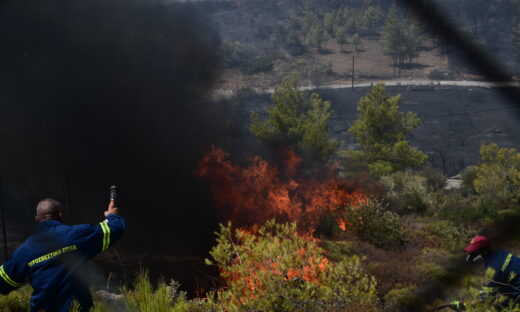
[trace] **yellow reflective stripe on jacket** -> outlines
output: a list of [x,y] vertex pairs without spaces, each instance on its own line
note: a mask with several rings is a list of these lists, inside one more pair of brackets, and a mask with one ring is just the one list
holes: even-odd
[[3,265],[1,266],[0,267],[0,275],[5,282],[6,282],[13,287],[17,288],[22,286],[22,284],[14,281],[8,276],[4,269]]
[[501,269],[502,272],[506,272],[505,271],[510,262],[512,257],[512,253],[509,253],[506,259],[503,264],[503,265]]
[[103,237],[102,252],[109,248],[110,241],[110,229],[107,223],[105,222],[101,222],[100,225],[103,231]]

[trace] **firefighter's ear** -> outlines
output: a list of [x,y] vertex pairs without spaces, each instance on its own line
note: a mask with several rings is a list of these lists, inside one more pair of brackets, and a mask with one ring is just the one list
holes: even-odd
[[62,221],[62,219],[63,215],[61,211],[60,211],[57,216],[58,217],[58,221]]
[[37,214],[35,217],[35,219],[36,223],[40,223],[40,218]]

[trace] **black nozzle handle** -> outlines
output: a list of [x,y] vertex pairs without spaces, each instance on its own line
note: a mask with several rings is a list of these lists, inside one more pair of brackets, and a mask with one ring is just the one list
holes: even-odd
[[112,185],[110,188],[110,201],[116,201],[118,196],[118,187],[116,185]]

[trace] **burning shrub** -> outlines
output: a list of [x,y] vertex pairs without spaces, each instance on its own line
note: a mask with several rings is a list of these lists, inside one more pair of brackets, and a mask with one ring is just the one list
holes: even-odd
[[254,309],[266,311],[338,311],[342,310],[355,311],[378,311],[379,307],[376,292],[376,281],[365,273],[357,256],[347,257],[341,262],[333,263],[323,256],[323,251],[318,245],[317,240],[309,236],[302,236],[298,234],[295,223],[287,224],[279,224],[271,220],[254,232],[238,229],[233,231],[230,223],[226,226],[222,225],[217,235],[217,245],[209,252],[214,260],[206,262],[216,264],[220,269],[221,275],[227,283],[228,288],[220,292],[219,297],[228,300],[220,304],[226,304],[227,311],[250,310]]
[[403,245],[405,238],[405,229],[400,223],[400,219],[397,214],[388,210],[388,206],[374,198],[369,198],[357,206],[351,205],[345,205],[343,208],[343,217],[346,224],[346,230],[352,232],[359,238],[379,247],[398,246]]

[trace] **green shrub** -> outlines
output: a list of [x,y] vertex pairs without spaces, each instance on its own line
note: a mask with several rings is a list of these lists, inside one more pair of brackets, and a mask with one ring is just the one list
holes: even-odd
[[388,206],[374,198],[369,198],[357,206],[351,205],[347,205],[339,210],[346,224],[346,230],[354,233],[357,237],[374,245],[380,247],[400,246],[404,244],[405,238],[405,228],[401,225],[399,216],[395,213],[388,210]]
[[153,287],[149,280],[147,271],[143,271],[137,276],[132,289],[123,289],[123,297],[126,304],[131,311],[150,312],[177,312],[186,311],[187,307],[187,302],[186,293],[178,291],[179,283],[173,282],[169,285],[160,281],[156,288]]
[[416,306],[420,302],[419,298],[415,294],[417,286],[408,286],[406,287],[395,288],[391,290],[384,296],[385,304],[385,311],[401,311],[406,308]]
[[402,214],[411,213],[422,213],[433,208],[437,204],[429,189],[426,178],[410,171],[406,171],[402,172],[397,172],[380,177],[380,181],[385,193],[384,194],[385,198],[389,201],[391,208],[395,211]]
[[494,215],[484,207],[481,207],[478,203],[478,199],[476,195],[463,195],[463,193],[454,189],[447,190],[448,189],[439,190],[432,194],[436,203],[433,213],[437,216],[448,218],[453,221],[458,223],[463,222],[469,222],[474,221]]
[[436,169],[430,166],[426,166],[416,173],[420,176],[424,177],[426,180],[426,184],[428,187],[430,191],[434,191],[442,189],[446,186],[446,182],[447,178],[443,173]]
[[444,268],[440,265],[435,263],[427,262],[421,260],[416,264],[416,269],[417,267],[418,271],[426,275],[429,280],[432,281],[439,279],[445,276],[446,276],[447,272],[445,268]]
[[431,241],[431,245],[435,246],[442,249],[449,251],[461,251],[473,235],[475,233],[472,233],[462,225],[455,225],[452,221],[442,220],[425,225],[421,232]]
[[477,193],[474,185],[473,182],[477,177],[477,167],[475,166],[469,166],[463,171],[461,175],[462,181],[460,190],[463,194],[467,195],[471,194],[475,194]]
[[246,62],[242,68],[242,71],[247,74],[253,74],[261,72],[267,72],[272,70],[273,68],[273,62],[271,58],[265,57],[253,57]]
[[343,241],[333,241],[325,240],[320,243],[320,245],[326,252],[326,257],[332,261],[337,262],[341,261],[345,257],[349,257],[354,254],[353,249],[353,245],[351,242]]
[[376,292],[376,281],[364,272],[359,258],[355,256],[344,257],[341,262],[333,263],[323,256],[323,250],[312,237],[299,235],[294,224],[279,224],[274,221],[269,221],[254,233],[240,229],[232,230],[231,224],[221,227],[217,235],[217,245],[209,252],[213,259],[206,262],[216,264],[219,268],[223,279],[227,282],[227,290],[218,291],[218,304],[227,311],[257,310],[278,312],[307,311],[340,311],[348,307],[348,311],[375,311],[379,310]]

